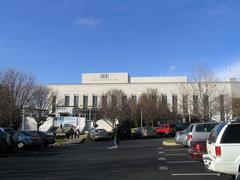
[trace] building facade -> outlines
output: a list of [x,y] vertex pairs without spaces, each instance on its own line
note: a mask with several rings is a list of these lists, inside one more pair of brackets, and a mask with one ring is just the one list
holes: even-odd
[[[201,96],[195,87],[199,88],[198,83],[194,82],[189,82],[186,76],[166,77],[132,77],[127,73],[84,73],[82,76],[82,81],[78,84],[49,84],[48,87],[57,94],[57,98],[62,100],[62,106],[56,108],[56,112],[62,114],[67,114],[79,116],[84,116],[88,119],[94,119],[93,115],[95,110],[101,107],[101,100],[104,94],[106,94],[109,90],[116,89],[122,90],[128,97],[135,98],[137,102],[142,93],[146,93],[150,89],[156,90],[158,93],[168,105],[171,111],[175,111],[180,114],[187,115],[193,114],[198,112],[198,106],[200,99],[207,104],[204,110],[208,111],[210,102],[213,101],[207,95]],[[233,78],[228,81],[216,82],[207,82],[205,89],[203,87],[203,92],[207,92],[206,87],[215,86],[211,87],[213,91],[219,98],[220,109],[219,112],[219,118],[223,119],[225,114],[224,110],[225,102],[224,97],[229,96],[227,97],[235,98],[236,102],[234,107],[239,107],[240,87],[240,82]]]

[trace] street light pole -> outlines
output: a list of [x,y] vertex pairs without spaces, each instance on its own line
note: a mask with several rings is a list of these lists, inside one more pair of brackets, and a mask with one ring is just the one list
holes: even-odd
[[25,127],[25,109],[23,107],[22,112],[23,113],[22,120],[22,131],[24,131]]

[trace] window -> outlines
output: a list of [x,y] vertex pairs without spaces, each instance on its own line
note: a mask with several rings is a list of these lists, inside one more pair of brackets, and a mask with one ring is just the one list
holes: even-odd
[[232,124],[228,126],[225,131],[221,140],[221,143],[240,143],[240,124]]
[[178,107],[177,100],[177,95],[173,95],[172,98],[172,111],[173,113],[177,113],[177,105]]
[[196,132],[209,132],[217,125],[215,124],[198,124],[196,127]]
[[93,99],[92,105],[94,109],[97,109],[97,95],[96,97],[94,94]]
[[74,107],[78,107],[79,105],[79,96],[74,96]]
[[204,112],[204,118],[209,118],[209,96],[208,95],[204,95],[203,98]]
[[187,131],[190,132],[192,132],[193,126],[194,125],[191,125],[189,126]]
[[136,95],[132,95],[132,99],[134,103],[137,103],[137,96]]
[[88,108],[88,96],[84,95],[83,98],[83,108],[86,109]]
[[186,115],[188,114],[188,95],[183,95],[183,114]]
[[224,95],[220,95],[220,114],[221,120],[222,120],[226,119],[224,117]]
[[56,111],[56,96],[53,96],[52,103],[52,113],[55,113]]
[[0,136],[5,136],[5,135],[0,129]]
[[127,102],[127,97],[128,96],[124,95],[122,97],[122,104],[126,104]]
[[65,106],[68,107],[69,107],[70,100],[70,96],[65,96]]
[[215,143],[219,134],[220,133],[222,129],[225,125],[224,123],[220,123],[216,126],[215,127],[211,132],[208,138],[209,141]]
[[104,95],[102,97],[102,108],[105,109],[106,109],[107,105],[107,97],[108,96]]
[[193,114],[198,114],[198,96],[197,95],[193,95]]
[[167,95],[162,95],[162,103],[167,106]]

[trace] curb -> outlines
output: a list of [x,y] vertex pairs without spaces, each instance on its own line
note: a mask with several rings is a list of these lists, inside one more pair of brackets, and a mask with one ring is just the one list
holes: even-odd
[[176,142],[170,142],[172,143],[163,141],[163,145],[166,146],[178,146],[179,144],[174,143]]
[[67,146],[77,144],[82,144],[86,139],[87,138],[82,138],[80,139],[78,140],[80,141],[68,141],[68,140],[61,144],[55,143],[49,146],[54,147]]

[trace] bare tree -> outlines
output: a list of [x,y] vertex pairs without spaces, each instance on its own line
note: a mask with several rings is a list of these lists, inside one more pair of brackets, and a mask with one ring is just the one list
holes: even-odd
[[56,93],[52,92],[46,86],[40,85],[38,85],[34,87],[34,89],[32,97],[32,107],[27,109],[35,120],[37,124],[37,129],[38,131],[41,125],[42,125],[47,121],[48,117],[52,115],[51,112],[53,112],[55,107],[62,102],[59,102],[61,101],[56,102],[57,96],[56,98]]
[[28,107],[30,102],[31,97],[34,83],[34,79],[33,77],[23,73],[22,72],[11,69],[6,69],[8,70],[1,71],[0,74],[0,83],[5,92],[7,99],[4,104],[6,106],[5,119],[4,121],[7,122],[5,125],[16,128],[20,125],[21,119],[21,109],[25,107]]
[[170,112],[168,106],[163,102],[162,98],[158,95],[157,90],[153,89],[148,89],[146,93],[144,93],[140,96],[138,104],[141,109],[142,109],[143,117],[143,118],[146,123],[146,125],[155,125],[160,121],[168,121],[170,117]]
[[103,96],[102,101],[102,114],[103,118],[111,127],[115,128],[117,123],[117,119],[119,122],[123,117],[122,113],[125,104],[123,102],[123,97],[127,96],[126,95],[122,90],[115,89],[111,89],[113,90],[110,90]]
[[201,65],[200,65],[195,68],[194,69],[192,73],[192,80],[191,82],[183,83],[180,88],[181,88],[183,94],[187,94],[189,103],[187,103],[193,107],[189,109],[191,116],[200,120],[204,120],[207,121],[213,117],[219,110],[219,97],[224,90],[224,86],[222,90],[218,90],[217,83],[218,81],[213,72],[212,72],[203,66]]

